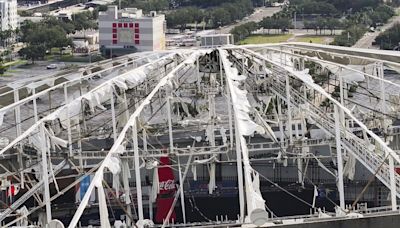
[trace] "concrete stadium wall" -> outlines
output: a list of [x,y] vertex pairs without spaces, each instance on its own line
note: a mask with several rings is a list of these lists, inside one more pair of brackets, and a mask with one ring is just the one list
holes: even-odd
[[293,228],[322,228],[320,227],[327,228],[396,228],[400,227],[400,214],[396,214],[394,215],[384,215],[371,217],[367,217],[356,219],[351,219],[335,220],[320,222],[315,222],[302,224],[284,225],[280,225],[276,227]]

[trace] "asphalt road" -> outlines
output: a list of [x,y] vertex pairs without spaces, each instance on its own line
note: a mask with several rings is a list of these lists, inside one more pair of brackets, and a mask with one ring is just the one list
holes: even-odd
[[219,33],[228,33],[236,26],[252,21],[257,22],[261,21],[264,17],[271,16],[275,13],[281,11],[281,8],[279,7],[260,7],[255,9],[254,13],[240,21],[240,22],[230,25],[222,27],[216,30]]
[[400,22],[400,16],[395,16],[386,24],[381,27],[380,26],[380,31],[371,32],[367,32],[354,46],[353,44],[353,47],[360,48],[374,48],[372,44],[374,40],[375,40],[377,36],[391,27],[396,23]]
[[[61,62],[47,61],[35,61],[35,65],[28,65],[13,67],[5,73],[6,76],[0,77],[0,89],[10,83],[15,83],[13,82],[28,80],[26,81],[35,80],[39,78],[43,78],[47,76],[50,78],[53,77],[62,71],[63,68],[69,65],[75,65],[77,69],[81,64],[88,64],[86,63],[76,62],[70,63],[72,62],[65,63]],[[49,70],[45,67],[50,64],[56,64],[58,68],[56,69]],[[0,104],[1,107],[1,101]]]

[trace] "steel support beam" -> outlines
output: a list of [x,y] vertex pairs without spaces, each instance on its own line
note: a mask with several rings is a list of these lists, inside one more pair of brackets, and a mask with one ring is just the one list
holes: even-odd
[[342,156],[341,141],[340,118],[338,110],[338,106],[334,105],[334,109],[335,127],[336,148],[337,158],[337,170],[338,168],[337,174],[338,182],[337,184],[339,195],[340,208],[343,210],[345,209],[344,188],[343,175],[343,161]]

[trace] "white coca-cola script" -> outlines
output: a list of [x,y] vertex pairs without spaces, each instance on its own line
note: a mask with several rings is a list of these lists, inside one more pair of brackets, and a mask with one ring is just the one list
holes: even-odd
[[170,180],[160,182],[159,185],[160,190],[163,191],[174,190],[175,188],[174,180],[170,179]]

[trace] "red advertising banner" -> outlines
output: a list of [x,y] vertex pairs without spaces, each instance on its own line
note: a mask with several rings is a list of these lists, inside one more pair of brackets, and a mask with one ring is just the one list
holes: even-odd
[[[160,192],[157,197],[156,204],[157,206],[156,217],[155,219],[156,223],[162,223],[165,218],[166,218],[169,211],[173,203],[174,197],[176,190],[174,176],[172,168],[169,166],[170,162],[169,157],[160,157],[160,165],[165,167],[159,167],[158,170],[159,182]],[[170,223],[172,220],[176,221],[176,216],[174,208],[170,217]]]

